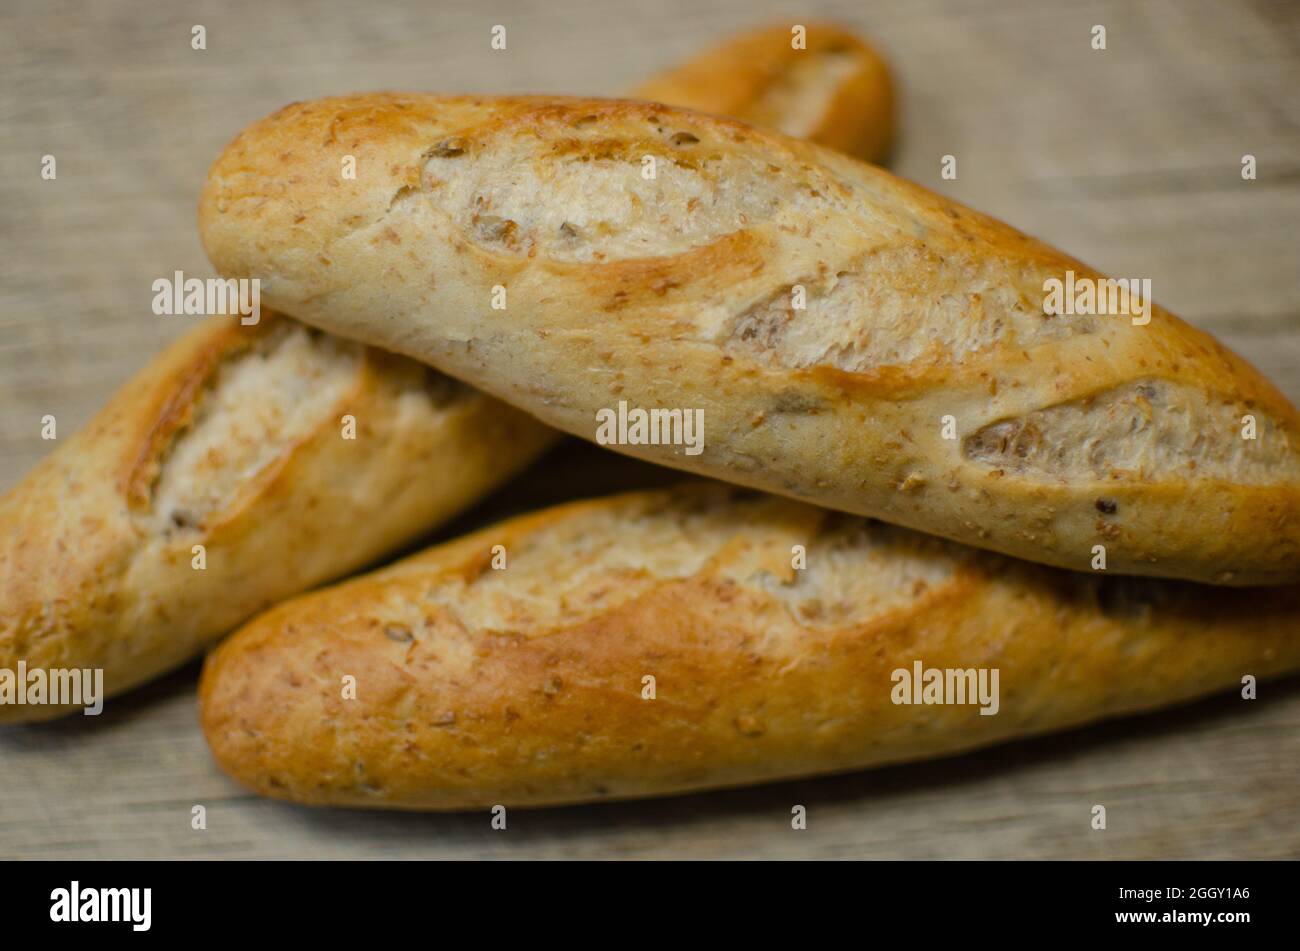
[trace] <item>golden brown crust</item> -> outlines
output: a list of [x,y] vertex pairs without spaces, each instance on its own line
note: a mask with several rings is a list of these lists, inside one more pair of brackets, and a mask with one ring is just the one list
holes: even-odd
[[743,34],[716,46],[637,87],[633,97],[737,119],[820,144],[872,162],[884,162],[894,136],[894,96],[889,69],[878,53],[848,30],[831,23],[806,24],[805,46],[795,49],[790,25],[775,25]]
[[[1125,316],[1048,316],[1043,307],[1048,280],[1105,280],[1085,265],[994,220],[840,154],[735,122],[638,102],[531,97],[453,97],[376,94],[296,104],[244,130],[211,169],[199,222],[209,256],[224,275],[262,277],[266,296],[312,324],[422,359],[580,437],[595,438],[598,412],[616,407],[701,409],[707,422],[704,454],[687,457],[680,446],[619,446],[654,461],[885,520],[1031,560],[1087,571],[1104,545],[1108,570],[1238,585],[1288,582],[1300,578],[1300,415],[1274,387],[1224,346],[1155,305],[1145,326]],[[339,178],[345,154],[362,170],[355,181]],[[497,286],[508,288],[508,308],[492,308]],[[1258,439],[1242,439],[1245,418],[1256,420]]]
[[[555,434],[528,417],[413,361],[329,338],[266,311],[256,328],[215,319],[182,338],[119,391],[91,424],[44,460],[0,502],[0,669],[103,668],[106,694],[118,694],[190,659],[212,640],[279,599],[364,566],[451,516],[514,473],[551,443]],[[65,706],[0,704],[0,721],[44,719],[73,711]],[[344,414],[356,417],[356,439],[344,439]],[[237,418],[279,413],[262,428]],[[204,545],[205,568],[192,568],[195,545]],[[234,390],[235,407],[221,404]]]
[[[713,484],[566,505],[516,519],[428,551],[380,572],[280,605],[237,632],[208,658],[200,688],[202,726],[218,762],[232,777],[261,794],[308,804],[417,809],[531,806],[658,795],[844,770],[935,756],[1178,702],[1300,668],[1297,587],[1243,591],[1161,580],[1089,576],[1020,563],[865,520]],[[923,668],[998,669],[998,712],[981,716],[978,704],[902,705],[893,703],[894,670]],[[505,570],[489,567],[494,545],[505,547]],[[794,545],[805,546],[806,568],[792,568]],[[343,697],[345,677],[354,678],[355,700]],[[654,677],[654,699],[646,699],[647,677]]]

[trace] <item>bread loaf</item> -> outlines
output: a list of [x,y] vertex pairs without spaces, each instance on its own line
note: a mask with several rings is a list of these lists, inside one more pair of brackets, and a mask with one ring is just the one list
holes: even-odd
[[[1173,581],[1079,574],[1018,562],[868,520],[726,486],[708,485],[630,494],[558,507],[503,523],[407,559],[385,570],[279,605],[238,631],[209,656],[200,686],[202,727],[218,762],[229,775],[261,794],[308,804],[418,809],[532,806],[659,795],[844,770],[931,757],[1182,701],[1300,668],[1299,587],[1237,591]],[[944,703],[914,702],[932,670],[943,671]]]
[[[582,437],[607,441],[617,413],[619,451],[1048,564],[1241,585],[1300,579],[1300,416],[1278,391],[1236,355],[1141,296],[1119,300],[1094,270],[996,221],[838,153],[719,118],[635,102],[537,97],[455,97],[375,93],[292,105],[246,129],[212,167],[201,201],[199,226],[209,256],[222,275],[262,278],[264,296],[311,324],[414,356]],[[1094,287],[1133,314],[1070,314],[1053,284]],[[671,433],[650,434],[628,414],[676,411]],[[679,421],[703,418],[703,446],[686,445]],[[357,179],[340,179],[342,156],[356,157]]]
[[[412,540],[510,476],[551,442],[554,433],[525,415],[414,361],[351,343],[266,312],[255,329],[215,320],[183,338],[126,385],[88,426],[47,458],[0,502],[0,669],[102,669],[105,692],[114,695],[189,660],[211,640],[279,599],[361,567]],[[73,711],[68,706],[0,703],[0,722],[49,718]],[[355,419],[355,438],[348,438],[346,415]]]
[[[363,566],[422,535],[512,475],[558,438],[558,434],[521,413],[409,359],[312,331],[273,313],[251,332],[229,323],[202,325],[128,383],[87,431],[56,452],[0,502],[0,669],[103,668],[106,692],[117,694],[193,657],[205,645],[268,604]],[[683,105],[715,105],[718,89],[729,89],[727,104],[784,128],[809,116],[808,132],[851,148],[865,148],[888,137],[888,78],[878,58],[850,35],[829,26],[812,28],[806,60],[774,41],[772,30],[723,47],[660,83],[647,84]],[[76,707],[4,703],[0,692],[0,722],[48,718],[74,711]],[[356,417],[357,440],[343,440],[344,414]],[[205,569],[193,568],[195,544],[204,546]]]

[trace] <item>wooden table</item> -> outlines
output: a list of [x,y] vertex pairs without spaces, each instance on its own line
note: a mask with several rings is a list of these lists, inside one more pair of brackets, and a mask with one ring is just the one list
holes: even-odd
[[[11,485],[52,446],[39,438],[41,416],[54,413],[64,434],[86,422],[111,391],[189,324],[150,313],[151,281],[174,271],[210,275],[194,230],[194,206],[208,163],[242,125],[290,101],[367,88],[612,93],[733,30],[778,18],[778,3],[594,0],[474,4],[337,2],[287,10],[255,0],[215,5],[180,0],[156,5],[11,1],[0,7],[0,414],[0,489]],[[1300,681],[1266,684],[1253,704],[1231,697],[938,762],[732,792],[646,802],[512,814],[508,833],[491,832],[486,815],[430,816],[306,810],[246,796],[214,768],[195,723],[194,666],[112,705],[104,716],[0,730],[0,857],[1251,857],[1300,855]],[[816,4],[816,13],[853,24],[888,50],[901,81],[904,136],[894,164],[902,174],[1020,226],[1115,276],[1150,276],[1160,302],[1224,339],[1300,401],[1300,8],[1289,2],[1202,0],[1019,2],[1015,0],[861,0]],[[531,478],[544,494],[567,461],[562,458]],[[508,26],[508,51],[489,50],[492,24]],[[1109,830],[1090,831],[1092,804],[1107,805]],[[958,180],[939,179],[941,155],[958,157]],[[808,806],[808,830],[790,830],[790,807]],[[208,830],[190,831],[190,808],[207,806]],[[1242,154],[1257,156],[1258,180],[1241,180]],[[207,51],[190,49],[191,25],[207,27]],[[57,156],[57,180],[40,179],[42,155]],[[1107,50],[1090,48],[1092,25],[1107,26]]]

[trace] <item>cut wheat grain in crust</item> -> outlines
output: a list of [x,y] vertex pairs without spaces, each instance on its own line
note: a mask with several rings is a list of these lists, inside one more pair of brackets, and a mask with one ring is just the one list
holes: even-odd
[[[1113,314],[1057,312],[1044,303],[1052,281],[1105,282],[1095,271],[1005,225],[843,155],[728,120],[643,103],[585,99],[374,94],[295,104],[245,130],[214,165],[200,206],[205,248],[222,274],[262,278],[264,296],[309,323],[421,359],[580,437],[595,439],[598,415],[620,405],[704,412],[704,451],[694,456],[671,444],[614,446],[644,458],[1060,567],[1112,571],[1239,585],[1288,582],[1300,577],[1300,416],[1275,387],[1218,342],[1146,300],[1141,322]],[[357,180],[339,179],[344,154],[358,159]]]

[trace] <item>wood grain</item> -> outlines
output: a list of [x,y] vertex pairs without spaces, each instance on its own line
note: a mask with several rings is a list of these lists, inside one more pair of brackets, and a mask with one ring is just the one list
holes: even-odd
[[[1009,221],[1114,275],[1151,277],[1159,301],[1218,335],[1300,400],[1300,96],[1300,8],[1287,2],[926,0],[815,3],[554,0],[548,3],[319,3],[304,11],[248,0],[218,6],[186,0],[157,5],[19,1],[0,6],[0,489],[11,485],[52,446],[40,438],[40,417],[53,413],[64,436],[85,422],[113,390],[187,324],[150,313],[151,281],[176,271],[209,275],[194,231],[194,204],[208,163],[242,125],[293,100],[362,89],[612,93],[729,32],[771,20],[840,19],[882,45],[901,78],[903,131],[894,166],[904,175]],[[996,858],[1297,857],[1300,849],[1300,682],[1266,684],[1254,703],[1224,696],[1190,707],[937,762],[718,794],[510,815],[508,831],[492,832],[486,815],[428,816],[304,810],[247,796],[216,772],[195,724],[194,666],[110,706],[104,716],[0,731],[0,857],[482,857],[486,858],[757,857]],[[652,467],[627,467],[595,449],[570,446],[456,527],[605,486],[663,479]],[[1094,803],[1107,805],[1109,829],[1093,833],[1088,818]],[[507,25],[508,50],[489,50],[489,28]],[[790,830],[790,806],[808,806],[808,830]],[[1259,180],[1240,180],[1242,154],[1257,156]],[[957,181],[939,179],[942,155],[958,157]],[[192,805],[208,807],[208,830],[190,830]],[[1106,25],[1108,50],[1089,48],[1092,25]],[[190,27],[207,27],[207,51],[190,49]],[[58,179],[40,179],[42,155],[57,156]]]

